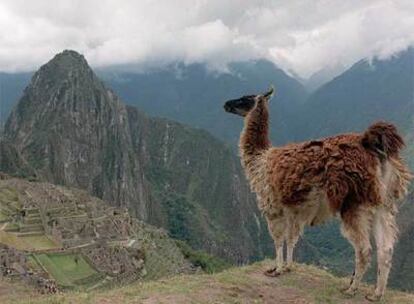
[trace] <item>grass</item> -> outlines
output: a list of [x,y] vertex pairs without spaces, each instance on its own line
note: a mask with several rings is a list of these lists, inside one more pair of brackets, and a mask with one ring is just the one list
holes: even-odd
[[29,255],[31,256],[28,256],[28,261],[27,263],[31,269],[37,272],[42,272],[43,270],[39,264],[36,259],[33,255]]
[[52,249],[61,247],[52,240],[46,236],[44,235],[37,235],[35,236],[28,236],[18,237],[21,239],[27,244],[31,246],[37,250],[43,250]]
[[212,273],[223,271],[232,265],[227,262],[217,257],[211,255],[203,251],[195,250],[191,248],[188,244],[182,241],[176,241],[177,245],[181,250],[184,256],[195,266],[200,267],[206,272],[211,274]]
[[2,231],[0,231],[0,242],[11,247],[21,250],[43,250],[59,248],[60,246],[53,241],[45,235],[23,236],[18,236],[13,233]]
[[[367,304],[363,297],[372,287],[364,284],[354,299],[346,299],[338,290],[349,282],[345,279],[337,278],[331,274],[312,266],[302,265],[297,265],[295,271],[276,278],[267,278],[261,273],[273,264],[269,260],[246,267],[233,268],[214,274],[179,275],[171,278],[147,282],[138,282],[119,288],[108,290],[98,290],[90,292],[69,292],[51,296],[32,296],[28,302],[28,291],[9,296],[5,299],[0,298],[0,303],[31,303],[36,304],[59,303],[109,303],[113,304],[152,303],[196,303],[200,304],[225,303],[323,303],[333,303],[344,304],[348,303]],[[395,291],[388,290],[385,299],[380,303],[395,304],[403,304],[414,303],[414,295]]]
[[1,189],[0,190],[0,204],[7,208],[7,209],[11,208],[14,210],[18,210],[21,208],[21,204],[19,201],[18,195],[16,190],[12,188],[6,187]]
[[70,288],[78,287],[76,281],[82,280],[89,277],[97,275],[97,273],[84,259],[81,255],[71,254],[37,254],[33,257],[48,271],[57,282],[61,286],[65,287]]
[[8,221],[10,217],[8,216],[10,215],[5,214],[1,209],[0,211],[0,222]]

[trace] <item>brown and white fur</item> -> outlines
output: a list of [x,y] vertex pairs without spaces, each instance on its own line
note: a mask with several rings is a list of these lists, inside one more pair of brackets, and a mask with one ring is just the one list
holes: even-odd
[[[351,296],[355,294],[360,282],[370,263],[372,249],[370,238],[372,231],[376,242],[378,267],[376,290],[372,295],[366,296],[370,300],[379,300],[384,294],[391,266],[393,250],[398,230],[395,219],[397,211],[396,202],[405,196],[411,176],[399,153],[404,145],[403,140],[393,125],[385,122],[379,122],[371,126],[362,134],[353,133],[340,135],[323,139],[278,147],[272,147],[269,138],[269,122],[268,102],[274,89],[264,95],[252,95],[229,101],[224,106],[225,110],[244,117],[244,128],[240,137],[240,147],[241,161],[252,189],[257,195],[259,207],[263,213],[274,241],[276,253],[276,267],[265,272],[269,276],[276,276],[291,269],[293,264],[293,250],[305,226],[319,224],[331,217],[338,216],[341,220],[343,234],[353,246],[355,251],[355,270],[349,287],[342,291]],[[287,247],[286,264],[283,255],[284,242]]]

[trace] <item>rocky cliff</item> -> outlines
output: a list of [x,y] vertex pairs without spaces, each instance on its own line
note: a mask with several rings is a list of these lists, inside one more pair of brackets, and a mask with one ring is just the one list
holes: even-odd
[[[241,263],[262,256],[268,242],[267,232],[245,181],[238,161],[229,148],[205,132],[163,119],[150,118],[133,107],[125,106],[114,93],[99,80],[89,66],[83,56],[73,51],[63,51],[36,72],[21,99],[12,112],[5,126],[4,140],[11,144],[22,163],[26,164],[37,174],[38,178],[54,183],[86,189],[90,193],[116,206],[127,207],[134,216],[158,226],[167,228],[173,236],[187,241],[194,246]],[[6,165],[2,170],[9,171]]]

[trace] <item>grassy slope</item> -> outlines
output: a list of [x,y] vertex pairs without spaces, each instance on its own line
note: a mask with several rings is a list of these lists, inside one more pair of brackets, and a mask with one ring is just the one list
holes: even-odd
[[76,280],[84,279],[97,273],[80,255],[77,257],[78,261],[77,264],[75,260],[75,255],[71,254],[41,254],[35,256],[38,260],[52,275],[61,286],[69,287],[76,286]]
[[[162,280],[142,283],[136,283],[117,289],[106,291],[97,291],[90,293],[68,293],[51,296],[46,296],[31,294],[23,287],[19,286],[11,288],[8,282],[0,282],[0,291],[6,289],[13,290],[6,295],[0,292],[0,303],[109,303],[113,304],[122,303],[253,303],[371,303],[364,299],[364,294],[370,290],[369,286],[364,285],[360,293],[352,300],[346,298],[339,293],[338,289],[346,284],[348,280],[338,278],[324,271],[312,266],[298,265],[296,271],[277,278],[267,278],[261,274],[266,268],[271,266],[270,260],[245,267],[235,268],[212,275],[184,275]],[[414,295],[393,291],[388,291],[382,303],[414,303]]]
[[20,237],[13,233],[9,233],[4,231],[0,231],[0,243],[5,244],[11,247],[21,250],[41,250],[54,249],[59,247],[59,245],[45,235],[24,236]]

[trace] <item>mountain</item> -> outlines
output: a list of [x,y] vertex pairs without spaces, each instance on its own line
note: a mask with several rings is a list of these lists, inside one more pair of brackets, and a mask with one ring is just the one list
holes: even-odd
[[19,102],[10,115],[4,130],[4,141],[11,150],[16,149],[14,156],[30,167],[38,178],[57,184],[80,188],[118,207],[127,207],[132,215],[156,226],[166,228],[172,236],[188,241],[194,248],[201,248],[235,262],[242,263],[263,256],[270,246],[269,238],[254,199],[249,190],[237,158],[228,147],[205,131],[195,129],[164,119],[151,118],[131,106],[124,105],[118,97],[101,82],[90,68],[83,56],[73,51],[63,51],[36,72]]
[[151,115],[160,116],[172,119],[200,128],[207,130],[217,137],[234,144],[237,142],[242,125],[242,121],[237,117],[230,116],[222,110],[224,101],[238,96],[263,92],[268,89],[270,85],[275,85],[277,93],[271,103],[272,128],[275,142],[283,143],[297,137],[295,114],[307,97],[306,89],[296,80],[288,75],[269,61],[259,60],[260,61],[241,62],[230,64],[226,73],[210,72],[204,64],[193,64],[189,65],[179,64],[161,69],[142,72],[129,72],[125,68],[100,70],[100,74],[119,96],[129,104],[134,105]]
[[300,80],[304,85],[309,92],[313,92],[317,90],[319,88],[326,83],[330,81],[337,76],[340,75],[343,70],[345,70],[344,66],[340,65],[335,65],[337,66],[328,66],[321,69],[312,74],[308,79]]
[[[124,287],[107,290],[98,290],[90,292],[71,292],[55,295],[44,295],[36,294],[28,296],[31,292],[30,288],[4,281],[0,281],[0,290],[10,290],[10,292],[0,294],[0,301],[6,304],[25,303],[29,302],[34,304],[51,303],[124,303],[128,304],[137,303],[143,304],[154,303],[206,303],[276,303],[280,304],[299,303],[336,303],[340,304],[353,303],[362,304],[371,303],[364,299],[364,295],[372,291],[374,286],[362,285],[360,290],[352,300],[343,296],[339,290],[348,284],[348,279],[340,279],[325,271],[312,266],[298,264],[295,271],[276,278],[270,278],[263,275],[263,271],[272,265],[268,261],[244,267],[230,269],[223,272],[210,275],[183,275],[152,282],[134,283]],[[410,304],[414,302],[414,295],[388,289],[385,296],[384,303]]]
[[[271,109],[273,137],[274,142],[281,144],[301,137],[301,132],[298,128],[297,113],[308,96],[306,89],[298,80],[290,76],[270,62],[265,60],[238,62],[230,64],[227,72],[217,72],[209,70],[205,64],[190,64],[178,63],[162,68],[143,71],[135,70],[130,67],[113,67],[97,69],[97,73],[119,97],[129,105],[135,106],[151,116],[162,117],[175,120],[195,127],[205,129],[217,137],[234,145],[237,143],[242,123],[240,119],[228,115],[221,110],[225,100],[239,96],[267,90],[270,85],[275,85],[277,92],[271,104]],[[28,84],[33,73],[8,74],[0,73],[1,94],[0,103],[0,112],[4,122],[19,98],[24,87]]]
[[374,121],[382,119],[393,122],[406,133],[412,133],[413,129],[414,105],[414,48],[398,54],[388,60],[380,60],[375,58],[370,61],[366,60],[361,60],[339,76],[324,85],[311,95],[307,101],[302,114],[305,118],[302,127],[304,137],[314,137],[325,136],[341,132],[363,130]]

